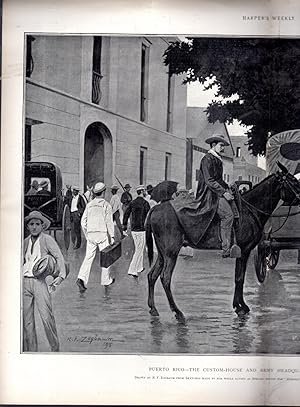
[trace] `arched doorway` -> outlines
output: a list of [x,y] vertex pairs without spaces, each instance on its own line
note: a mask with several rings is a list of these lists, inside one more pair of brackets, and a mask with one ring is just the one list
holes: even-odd
[[100,181],[107,183],[111,183],[112,173],[112,140],[110,132],[104,124],[100,122],[94,122],[88,126],[85,133],[84,154],[84,188],[88,185],[94,184]]

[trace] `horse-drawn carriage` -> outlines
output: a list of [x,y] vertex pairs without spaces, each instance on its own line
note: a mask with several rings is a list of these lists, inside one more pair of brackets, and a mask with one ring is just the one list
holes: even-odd
[[[281,250],[290,249],[296,249],[300,250],[300,208],[296,198],[293,202],[289,203],[281,201],[272,214],[264,229],[264,233],[261,241],[256,248],[254,257],[256,273],[259,281],[263,283],[268,269],[274,269],[278,262]],[[293,130],[280,133],[275,135],[268,140],[266,151],[266,165],[267,175],[275,174],[278,169],[277,162],[282,163],[289,171],[299,179],[300,173],[300,130]],[[298,255],[298,262],[300,260]]]
[[65,249],[68,250],[70,242],[70,210],[68,205],[64,204],[64,200],[62,192],[62,178],[59,166],[53,163],[47,162],[25,162],[24,202],[24,218],[33,210],[38,210],[47,218],[51,221],[51,225],[49,229],[50,233],[53,232],[55,239],[57,230],[62,230]]

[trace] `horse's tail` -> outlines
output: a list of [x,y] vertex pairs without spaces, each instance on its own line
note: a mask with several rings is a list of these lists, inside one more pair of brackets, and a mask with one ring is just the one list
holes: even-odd
[[152,209],[154,208],[151,208],[147,215],[145,222],[146,240],[147,249],[148,255],[149,264],[151,267],[151,265],[153,261],[153,240],[151,224],[151,219]]

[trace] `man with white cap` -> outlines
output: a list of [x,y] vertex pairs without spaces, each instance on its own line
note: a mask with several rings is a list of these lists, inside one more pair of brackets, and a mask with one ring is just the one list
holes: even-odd
[[73,186],[72,190],[73,194],[73,198],[72,198],[70,211],[71,213],[71,236],[73,244],[73,248],[75,249],[79,249],[81,245],[81,228],[80,226],[81,218],[85,209],[86,203],[84,199],[81,194],[79,194],[80,189],[76,186]]
[[[102,181],[95,184],[93,189],[94,199],[87,204],[81,220],[82,229],[86,238],[86,254],[83,262],[81,266],[76,284],[78,285],[80,292],[84,292],[86,290],[92,265],[98,247],[100,252],[110,244],[114,244],[114,229],[111,205],[104,199],[104,195],[106,188],[105,184]],[[110,274],[109,268],[102,267],[101,280],[101,285],[106,286],[111,285],[114,281]]]
[[132,260],[129,267],[128,274],[134,277],[138,277],[138,273],[143,271],[143,259],[145,244],[145,226],[144,226],[147,214],[150,209],[150,204],[145,200],[146,192],[144,185],[139,185],[136,189],[138,197],[129,203],[129,205],[124,214],[123,225],[124,230],[127,231],[127,224],[130,215],[131,221],[131,230],[134,243],[135,249]]
[[120,232],[121,238],[125,237],[120,219],[120,218],[122,214],[122,205],[120,199],[120,198],[117,193],[117,192],[119,188],[117,185],[112,185],[111,188],[112,197],[111,198],[110,203],[112,207],[113,219],[117,226]]
[[[50,221],[38,211],[32,211],[25,219],[25,224],[30,234],[24,241],[23,285],[23,351],[35,352],[38,350],[36,329],[35,324],[35,312],[37,310],[41,318],[50,347],[52,351],[59,351],[59,343],[54,315],[51,302],[50,289],[54,292],[56,288],[66,277],[66,269],[63,256],[54,238],[44,232],[50,227]],[[55,276],[49,289],[45,280],[45,274],[54,274],[55,270]],[[39,265],[42,265],[44,273],[42,273]]]
[[[203,225],[204,228],[209,226],[210,223],[216,213],[220,216],[221,224],[222,256],[223,258],[232,257],[237,257],[236,253],[231,253],[231,237],[234,215],[230,203],[234,198],[230,191],[228,184],[223,179],[223,161],[221,155],[224,151],[224,147],[229,145],[223,135],[216,134],[205,140],[211,147],[207,154],[202,158],[200,166],[200,171],[196,198],[200,199],[206,205],[210,212],[211,216],[207,220],[206,225]],[[235,244],[235,248],[239,249]]]

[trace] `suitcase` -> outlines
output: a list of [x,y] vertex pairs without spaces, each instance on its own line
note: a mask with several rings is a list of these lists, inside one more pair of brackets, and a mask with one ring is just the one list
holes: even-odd
[[116,242],[112,245],[108,246],[100,252],[100,266],[103,267],[107,268],[120,258],[122,254],[122,250],[121,241],[117,242]]

